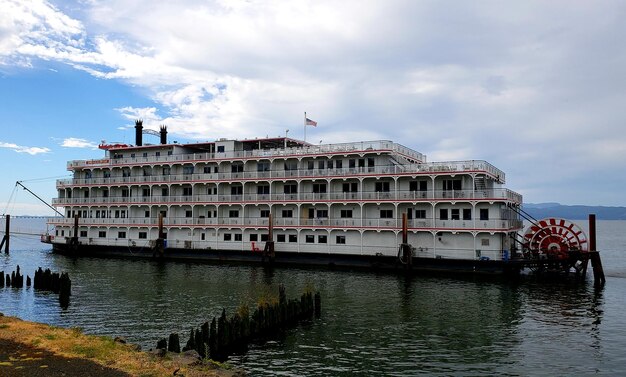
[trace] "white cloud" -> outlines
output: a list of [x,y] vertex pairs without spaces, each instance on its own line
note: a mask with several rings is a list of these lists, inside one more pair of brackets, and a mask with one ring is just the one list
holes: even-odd
[[30,147],[17,145],[13,143],[0,142],[0,148],[6,148],[14,151],[20,153],[26,153],[32,155],[42,154],[45,153],[49,153],[51,149],[44,147]]
[[[117,109],[126,120],[143,119],[146,127],[154,129],[165,123],[173,135],[203,140],[220,137],[248,137],[283,134],[288,127],[293,138],[302,135],[301,120],[305,109],[320,125],[308,137],[329,142],[379,138],[397,140],[434,158],[486,159],[525,182],[540,186],[547,175],[565,185],[567,177],[580,177],[599,169],[612,176],[625,176],[623,160],[607,157],[613,153],[623,157],[626,134],[622,132],[624,93],[620,77],[626,76],[626,49],[619,38],[626,30],[620,17],[626,5],[608,1],[571,3],[566,1],[509,3],[494,2],[402,1],[252,1],[192,0],[157,3],[145,0],[81,1],[70,15],[46,1],[0,0],[0,64],[29,66],[39,59],[63,62],[99,78],[119,80],[136,87],[155,102],[155,107],[127,106]],[[574,197],[588,194],[591,186],[567,187]]]
[[70,137],[72,138],[67,138],[62,141],[61,145],[62,147],[71,148],[85,148],[96,149],[98,148],[98,144],[81,138],[76,138]]

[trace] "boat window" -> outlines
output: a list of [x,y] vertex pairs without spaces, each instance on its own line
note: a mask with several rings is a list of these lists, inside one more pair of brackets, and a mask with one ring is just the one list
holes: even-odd
[[286,238],[287,237],[283,234],[278,234],[277,237],[277,242],[285,242]]
[[305,242],[308,243],[314,243],[314,235],[306,235],[305,238]]
[[297,235],[291,234],[289,236],[289,242],[298,242],[297,239]]
[[443,190],[461,190],[462,188],[462,183],[461,179],[445,179],[443,182]]
[[389,219],[393,218],[393,210],[380,210],[380,218],[384,218]]
[[451,220],[460,220],[460,209],[456,208],[452,208],[454,209],[451,209]]
[[318,238],[318,243],[322,243],[326,244],[327,242],[327,236],[325,235],[319,235]]
[[297,184],[285,184],[284,187],[284,193],[287,194],[296,194],[297,192]]
[[232,218],[238,218],[239,216],[239,211],[237,210],[230,210],[229,213],[229,217]]
[[353,211],[351,210],[341,210],[340,213],[340,217],[343,218],[352,218],[353,216]]
[[270,214],[270,210],[260,210],[260,217],[263,218],[269,218]]
[[242,234],[234,234],[234,240],[237,241],[242,241]]
[[415,218],[418,219],[425,219],[426,217],[426,210],[415,209]]
[[472,213],[471,209],[467,208],[465,209],[463,209],[463,220],[471,220],[472,218],[471,211]]
[[389,192],[390,190],[390,183],[388,182],[376,182],[375,187],[375,191],[378,192]]
[[440,220],[448,220],[448,209],[440,209]]
[[282,210],[282,217],[285,218],[289,218],[293,217],[293,211],[291,210]]
[[106,238],[106,231],[99,231],[99,238]]
[[489,209],[485,208],[481,208],[479,213],[480,219],[481,220],[489,220]]
[[147,232],[139,232],[138,234],[138,238],[141,239],[147,239]]
[[126,237],[126,232],[124,231],[119,231],[118,234],[118,238],[123,239],[127,238]]
[[346,243],[346,239],[345,236],[341,235],[337,235],[339,236],[336,236],[336,244],[344,244]]
[[229,233],[225,233],[224,236],[224,241],[231,241],[232,237],[233,236]]
[[313,185],[312,192],[315,193],[325,193],[327,192],[326,189],[327,188],[326,183],[314,183]]

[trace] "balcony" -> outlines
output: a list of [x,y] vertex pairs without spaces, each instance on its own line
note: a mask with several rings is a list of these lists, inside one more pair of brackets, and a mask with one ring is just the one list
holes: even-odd
[[[327,218],[301,219],[293,217],[289,218],[275,217],[273,227],[311,228],[316,227],[339,229],[352,228],[379,229],[401,229],[402,219],[358,218],[339,218],[335,219]],[[408,221],[408,228],[414,230],[474,230],[505,231],[523,229],[522,221],[514,219],[463,220],[413,219]],[[260,217],[234,218],[203,218],[167,217],[162,220],[165,227],[209,228],[252,227],[267,228],[269,219]],[[91,218],[79,219],[79,226],[126,227],[157,227],[158,223],[156,218],[136,218]],[[56,218],[48,219],[48,224],[56,226],[74,227],[74,218]]]
[[184,163],[217,160],[249,159],[270,158],[279,158],[298,157],[306,155],[327,155],[347,153],[394,152],[400,153],[420,161],[425,161],[427,156],[399,144],[384,140],[370,141],[317,145],[311,145],[295,148],[260,149],[249,151],[235,151],[212,153],[179,154],[164,156],[137,157],[119,158],[114,159],[110,158],[91,160],[74,160],[68,162],[67,168],[72,169],[88,167],[102,167],[120,165],[135,165],[161,163]]
[[297,194],[274,194],[210,195],[123,197],[119,196],[78,198],[55,198],[51,201],[53,206],[90,206],[101,205],[105,206],[120,205],[124,206],[132,204],[137,205],[185,204],[194,205],[219,204],[236,203],[241,204],[265,202],[270,203],[301,202],[315,203],[320,202],[340,203],[361,202],[416,202],[441,201],[452,202],[475,201],[504,201],[522,204],[522,196],[508,189],[492,189],[490,190],[462,190],[450,191],[446,190],[424,191],[413,191],[405,190],[389,192],[377,192],[373,191],[359,192],[302,193]]
[[454,175],[464,173],[488,174],[501,183],[505,183],[505,174],[485,161],[474,161],[467,161],[436,163],[414,164],[409,165],[344,168],[340,169],[315,169],[281,170],[237,172],[178,174],[122,177],[68,179],[57,180],[56,189],[72,187],[93,186],[126,186],[140,184],[200,183],[250,180],[263,180],[306,179],[346,177],[362,177],[386,175],[391,176],[397,175],[401,176],[422,175]]

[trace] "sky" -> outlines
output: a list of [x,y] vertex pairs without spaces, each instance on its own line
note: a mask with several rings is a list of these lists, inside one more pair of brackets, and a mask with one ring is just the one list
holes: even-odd
[[134,143],[134,119],[144,119],[144,127],[157,130],[162,123],[168,126],[170,140],[184,142],[286,135],[302,140],[304,112],[319,125],[307,128],[307,142],[335,143],[368,140],[393,140],[427,155],[428,161],[485,159],[506,173],[507,187],[522,194],[525,202],[623,206],[626,183],[626,31],[626,2],[617,1],[528,1],[314,0],[190,0],[168,1],[140,0],[78,0],[72,1],[0,0],[0,191],[0,213],[40,215],[53,215],[51,210],[22,189],[13,190],[18,179],[49,203],[56,196],[55,179],[70,177],[66,167],[69,160],[100,158],[105,154],[96,147],[102,140]]

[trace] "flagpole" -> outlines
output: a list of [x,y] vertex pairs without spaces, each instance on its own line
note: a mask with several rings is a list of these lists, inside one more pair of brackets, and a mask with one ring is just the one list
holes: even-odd
[[304,112],[304,142],[306,142],[306,118],[307,120],[306,116],[306,112]]

